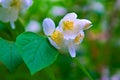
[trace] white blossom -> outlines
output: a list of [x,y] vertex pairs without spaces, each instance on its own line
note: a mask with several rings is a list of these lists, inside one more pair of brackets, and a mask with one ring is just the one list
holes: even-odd
[[43,29],[44,32],[47,36],[52,34],[53,33],[55,29],[55,25],[53,21],[54,20],[49,19],[51,18],[46,18],[45,20],[44,18],[43,24],[44,28]]
[[41,26],[39,22],[35,20],[30,20],[30,21],[26,27],[25,30],[28,31],[34,32],[37,33],[41,31]]
[[75,57],[76,55],[76,47],[78,47],[78,46],[82,41],[84,37],[84,32],[82,31],[91,27],[91,22],[89,20],[83,19],[77,19],[77,15],[74,13],[69,13],[62,18],[64,19],[61,19],[57,28],[55,28],[55,24],[54,23],[50,18],[46,18],[43,22],[43,29],[45,34],[47,35],[50,42],[55,48],[60,49],[64,49],[68,48],[67,49],[69,52],[71,56],[71,57]]
[[101,14],[102,12],[102,15],[105,11],[105,9],[102,3],[98,2],[92,2],[90,6],[90,9]]
[[14,21],[16,21],[18,17],[19,13],[22,13],[20,12],[24,11],[32,5],[32,0],[1,0],[0,14],[0,20],[4,22],[12,22],[13,25]]
[[60,29],[55,29],[55,25],[53,20],[49,18],[45,18],[47,19],[44,19],[43,24],[43,30],[45,34],[46,35],[47,35],[50,42],[55,48],[60,49],[60,46],[58,46],[60,42],[61,45],[61,42],[63,39],[62,33],[58,30]]
[[56,16],[54,17],[58,16],[62,16],[67,12],[66,8],[65,8],[61,6],[55,6],[51,9],[50,13],[54,15],[52,16]]

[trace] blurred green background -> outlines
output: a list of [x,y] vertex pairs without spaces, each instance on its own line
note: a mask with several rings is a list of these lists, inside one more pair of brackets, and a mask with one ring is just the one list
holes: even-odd
[[[89,30],[85,30],[85,37],[83,41],[80,46],[79,50],[77,52],[77,57],[79,60],[85,67],[90,74],[94,79],[95,80],[120,80],[120,0],[33,0],[33,4],[24,14],[20,14],[20,17],[18,21],[16,21],[17,28],[14,30],[11,29],[9,23],[4,23],[0,22],[0,36],[4,38],[5,39],[15,41],[16,36],[25,31],[33,31],[39,34],[43,35],[42,28],[42,23],[43,19],[47,17],[51,18],[55,21],[56,25],[57,26],[61,18],[66,14],[70,12],[75,12],[78,16],[78,18],[82,19],[86,19],[90,20],[93,24],[93,25]],[[1,63],[0,64],[0,80],[54,80],[53,76],[55,76],[56,80],[89,80],[87,77],[81,70],[75,62],[69,55],[70,54],[59,54],[57,60],[50,66],[40,71],[32,76],[30,74],[25,64],[21,64],[17,69],[15,72],[9,72],[5,66]],[[34,27],[35,28],[31,28],[31,23]],[[3,25],[5,26],[7,27],[3,27]]]

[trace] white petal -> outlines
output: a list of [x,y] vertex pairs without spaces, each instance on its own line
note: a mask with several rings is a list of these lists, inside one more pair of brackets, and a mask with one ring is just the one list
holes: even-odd
[[57,45],[52,39],[48,37],[49,42],[50,40],[51,45],[53,45],[56,49],[60,49],[59,45],[58,47]]
[[28,24],[25,29],[27,31],[29,31],[37,33],[41,31],[41,28],[40,23],[34,20],[31,20]]
[[67,12],[66,8],[65,8],[61,6],[54,6],[51,10],[51,14],[54,14],[52,15],[57,17],[58,16],[62,16]]
[[2,7],[6,8],[10,7],[10,5],[13,0],[1,0],[1,3]]
[[21,10],[23,11],[30,7],[32,5],[33,1],[31,0],[22,0],[21,3]]
[[[82,32],[83,28],[81,28],[79,21],[74,20],[76,21],[74,22],[75,24],[74,29],[69,31],[62,31],[64,35],[64,38],[67,39],[74,39],[80,32],[81,30]],[[78,20],[78,19],[77,18],[77,20]]]
[[80,39],[80,44],[83,40],[84,39],[84,32],[81,30],[79,34],[81,34],[82,37],[83,35],[83,38]]
[[14,22],[10,22],[12,30],[13,29],[15,29],[15,25]]
[[53,33],[55,29],[55,25],[52,19],[48,18],[46,18],[45,20],[44,18],[43,25],[43,30],[46,36],[47,35],[48,36],[52,34]]
[[92,25],[91,21],[90,21],[86,19],[76,19],[75,22],[75,26],[78,26],[80,30],[85,29],[83,30],[90,28],[92,26],[91,23]]
[[62,32],[62,28],[58,26],[57,25],[56,30],[57,30],[61,32]]
[[10,8],[1,8],[0,6],[0,20],[4,22],[10,22],[8,21],[12,22],[16,21],[18,17],[18,9],[12,7]]
[[72,42],[68,44],[68,50],[71,56],[71,57],[75,57],[76,55],[75,46],[73,42]]
[[68,20],[74,21],[77,17],[78,16],[74,13],[69,13],[62,18],[64,19],[61,19],[59,23],[59,27],[62,27],[63,23],[63,21]]
[[72,31],[63,31],[64,38],[67,40],[72,39],[74,39],[76,37],[77,33]]
[[77,17],[76,13],[72,12],[73,13],[69,13],[63,17],[63,20],[75,20]]

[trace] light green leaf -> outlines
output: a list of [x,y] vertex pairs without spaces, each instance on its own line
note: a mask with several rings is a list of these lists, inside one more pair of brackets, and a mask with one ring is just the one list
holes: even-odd
[[33,74],[48,66],[53,63],[56,59],[58,52],[57,50],[50,45],[47,39],[48,38],[46,38],[42,36],[40,36],[34,33],[30,32],[26,32],[22,34],[17,37],[16,42],[19,47],[20,51],[21,51],[21,55],[24,61],[29,69],[31,73],[32,74]]
[[19,54],[16,44],[13,42],[5,40],[1,38],[0,39],[0,61],[11,71],[13,71],[21,64],[22,60],[21,56]]

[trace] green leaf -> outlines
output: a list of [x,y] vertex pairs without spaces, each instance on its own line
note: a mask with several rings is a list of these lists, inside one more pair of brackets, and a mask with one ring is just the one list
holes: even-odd
[[22,59],[18,51],[16,44],[13,42],[8,41],[1,38],[0,39],[0,61],[11,71],[13,71],[21,64],[22,60]]
[[32,74],[33,74],[48,66],[53,63],[56,59],[58,52],[58,51],[49,44],[48,39],[31,32],[26,32],[22,34],[17,37],[16,42],[19,47],[20,51],[21,51],[21,55],[24,61],[29,69],[31,73]]

